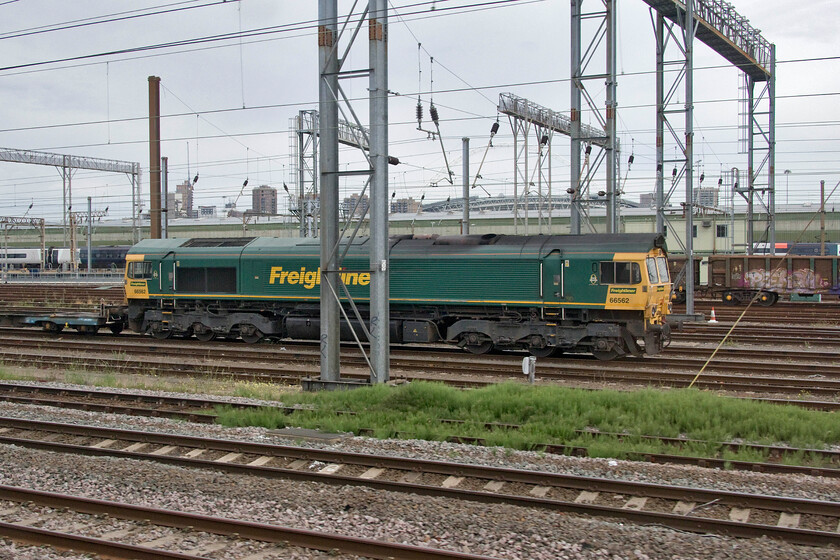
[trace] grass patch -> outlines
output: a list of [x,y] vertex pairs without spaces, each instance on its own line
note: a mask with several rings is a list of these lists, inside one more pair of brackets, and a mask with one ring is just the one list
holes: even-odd
[[197,397],[203,395],[242,396],[273,401],[278,401],[300,389],[262,383],[233,381],[223,376],[214,376],[168,377],[150,373],[146,375],[128,374],[117,371],[87,370],[81,366],[68,367],[63,370],[51,369],[36,369],[21,367],[3,367],[0,362],[0,381],[49,381],[62,382],[79,385],[110,388],[137,389],[196,394]]
[[[48,380],[104,387],[249,397],[298,405],[303,409],[288,415],[278,409],[218,410],[220,423],[230,426],[302,427],[334,432],[350,432],[380,438],[413,438],[441,441],[453,436],[480,439],[497,453],[509,453],[514,449],[540,449],[540,445],[550,444],[585,447],[592,457],[636,459],[645,452],[721,458],[730,461],[770,461],[788,464],[829,467],[823,458],[804,453],[769,458],[753,450],[735,452],[722,449],[716,443],[740,440],[751,443],[821,449],[840,443],[840,416],[801,408],[732,399],[693,389],[662,392],[652,389],[633,392],[593,391],[508,383],[467,392],[435,383],[416,382],[395,387],[383,385],[350,391],[303,393],[296,387],[250,382],[237,382],[214,374],[188,378],[90,371],[76,366],[61,371],[10,367],[0,363],[0,380]],[[646,435],[695,439],[701,442],[686,442],[678,447],[642,438]],[[504,426],[514,423],[519,429]]]
[[[644,390],[635,392],[589,391],[556,387],[533,387],[515,383],[503,384],[470,391],[463,391],[435,383],[416,382],[398,387],[378,386],[350,391],[286,394],[282,399],[286,405],[299,404],[310,408],[288,414],[278,410],[220,410],[219,422],[229,426],[259,426],[270,428],[293,426],[336,432],[366,433],[375,437],[405,437],[441,441],[453,435],[481,439],[488,445],[517,449],[530,449],[539,444],[557,444],[587,447],[592,457],[631,458],[641,453],[661,453],[760,461],[767,458],[755,450],[736,452],[720,449],[716,443],[737,440],[763,444],[785,443],[794,447],[819,449],[840,442],[840,416],[796,407],[736,400],[693,389],[669,391]],[[686,443],[678,447],[642,438],[643,435],[690,438],[703,441]],[[621,437],[583,433],[578,430],[619,433]],[[792,458],[797,464],[811,464],[807,456]],[[520,429],[506,428],[495,423],[520,425]],[[443,423],[442,419],[460,421],[455,424]]]

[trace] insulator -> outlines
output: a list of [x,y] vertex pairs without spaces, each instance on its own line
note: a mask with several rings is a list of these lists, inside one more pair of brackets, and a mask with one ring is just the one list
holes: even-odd
[[387,160],[388,158],[388,164],[391,165],[399,165],[400,161],[397,157],[388,155]]
[[490,131],[491,136],[495,135],[498,132],[499,128],[499,123],[495,121],[491,127],[491,133]]
[[585,149],[585,155],[590,155],[592,150],[591,144],[589,145],[587,145]]
[[416,116],[418,124],[422,123],[423,117],[423,108],[422,104],[418,102],[417,106],[416,107]]
[[672,171],[672,177],[676,177],[677,173],[678,172],[676,167],[674,167]]
[[629,165],[633,164],[634,160],[634,156],[632,153],[629,157],[628,161],[628,165]]
[[439,118],[438,113],[436,108],[434,105],[430,105],[430,114],[433,121],[437,126]]

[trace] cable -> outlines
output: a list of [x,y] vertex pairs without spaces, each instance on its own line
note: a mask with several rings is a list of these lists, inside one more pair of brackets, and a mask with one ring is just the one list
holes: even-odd
[[[22,30],[0,33],[0,40],[18,38],[53,32],[78,28],[107,23],[130,20],[144,17],[172,13],[206,7],[224,3],[227,0],[220,0],[196,6],[188,6],[172,9],[166,9],[148,13],[139,13],[147,10],[193,3],[200,0],[189,0],[182,2],[122,12],[77,20]],[[99,18],[111,18],[95,21]],[[134,15],[123,15],[125,14],[136,14]]]
[[[235,136],[228,133],[210,121],[199,112],[194,110],[191,106],[184,101],[176,94],[165,85],[161,84],[164,90],[169,93],[192,112],[189,114],[194,114],[197,118],[202,118],[211,126],[221,132],[224,136],[229,138],[249,150],[251,149],[249,146],[238,140]],[[254,150],[255,152],[264,157],[266,155]],[[196,144],[199,137],[198,132],[196,134]]]
[[[272,26],[250,30],[243,32],[226,33],[160,43],[89,54],[0,67],[0,72],[19,69],[32,68],[68,62],[87,60],[132,53],[194,45],[268,35],[304,29],[317,29],[318,21],[310,20],[309,22]],[[487,10],[514,3],[538,1],[536,0],[486,0],[467,5],[439,8],[436,12],[451,12],[446,15],[469,13],[478,10]],[[412,12],[408,15],[426,14],[426,10]],[[431,17],[441,17],[439,14]]]

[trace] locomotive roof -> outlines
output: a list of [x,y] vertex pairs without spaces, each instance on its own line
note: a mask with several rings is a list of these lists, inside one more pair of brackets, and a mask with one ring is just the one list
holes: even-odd
[[[397,245],[400,252],[424,252],[433,250],[442,252],[471,250],[477,252],[496,252],[496,247],[507,252],[518,250],[525,252],[547,254],[556,250],[595,252],[646,252],[657,247],[665,248],[664,235],[649,233],[632,234],[539,235],[532,236],[487,234],[460,236],[414,235],[399,235],[390,237],[390,247]],[[130,249],[129,254],[164,254],[177,249],[188,249],[194,253],[216,252],[220,249],[227,249],[234,253],[241,251],[247,253],[281,249],[288,250],[319,251],[320,239],[305,238],[238,237],[234,238],[196,238],[144,239]],[[370,237],[357,237],[351,244],[363,252],[370,241]]]

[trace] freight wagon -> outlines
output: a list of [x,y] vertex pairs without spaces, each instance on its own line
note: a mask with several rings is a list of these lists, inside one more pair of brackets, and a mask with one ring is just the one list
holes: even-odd
[[[663,236],[648,234],[565,236],[514,236],[489,234],[465,236],[397,236],[390,239],[390,337],[393,342],[450,342],[478,355],[496,348],[505,350],[524,349],[540,357],[563,351],[591,352],[603,360],[630,354],[657,354],[668,341],[670,330],[665,320],[670,304],[670,283]],[[129,329],[162,338],[174,335],[191,336],[207,341],[220,337],[256,342],[265,337],[318,339],[320,334],[319,298],[321,278],[319,241],[310,239],[235,238],[143,240],[126,255],[126,291]],[[370,269],[367,237],[341,246],[346,255],[340,277],[366,321],[368,316]],[[349,338],[352,323],[341,325],[342,337]]]
[[[726,304],[746,304],[755,297],[758,305],[771,306],[783,297],[812,296],[840,296],[840,277],[838,269],[840,256],[782,255],[737,255],[727,254],[695,259],[694,291],[699,297],[719,298]],[[674,289],[674,302],[684,303],[684,280]],[[683,268],[684,258],[671,258],[672,270]],[[706,282],[701,282],[700,266],[707,267]]]

